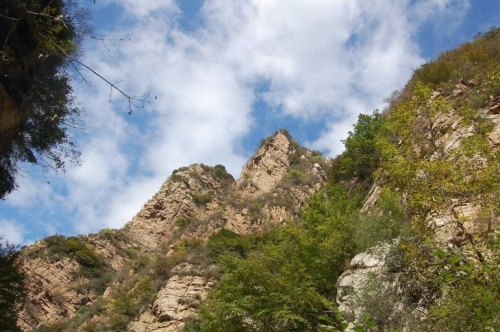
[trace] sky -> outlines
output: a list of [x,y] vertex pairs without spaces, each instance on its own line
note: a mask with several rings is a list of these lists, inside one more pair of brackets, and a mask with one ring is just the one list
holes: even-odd
[[80,0],[92,13],[93,36],[103,39],[86,38],[84,63],[131,96],[141,96],[149,102],[131,110],[126,99],[89,71],[82,72],[90,86],[75,74],[73,88],[77,103],[86,112],[80,120],[80,129],[72,132],[82,154],[82,165],[67,165],[65,173],[45,172],[39,166],[23,165],[18,180],[19,188],[0,203],[0,235],[9,241],[21,245],[27,245],[52,234],[72,235],[97,232],[103,228],[122,228],[158,190],[174,169],[196,163],[211,165],[222,164],[237,179],[247,159],[254,154],[261,140],[281,128],[286,128],[301,145],[334,157],[343,151],[343,140],[360,113],[370,114],[373,110],[385,108],[384,99],[394,91],[402,89],[414,70],[443,51],[454,48],[493,26],[499,26],[500,1],[484,0],[215,0]]

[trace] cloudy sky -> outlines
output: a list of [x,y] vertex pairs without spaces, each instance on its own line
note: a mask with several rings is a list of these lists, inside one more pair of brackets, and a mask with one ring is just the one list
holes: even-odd
[[299,143],[333,157],[343,151],[341,142],[359,114],[385,108],[384,98],[404,86],[415,68],[446,50],[472,39],[475,34],[499,25],[500,2],[489,0],[260,0],[96,0],[79,0],[92,11],[94,35],[105,40],[88,39],[85,43],[86,56],[82,61],[132,96],[143,96],[152,102],[128,115],[129,106],[126,100],[110,87],[87,71],[84,76],[92,83],[90,87],[76,77],[73,85],[78,104],[87,111],[81,120],[84,130],[73,132],[82,153],[82,166],[68,166],[66,173],[45,173],[38,167],[24,166],[18,181],[21,188],[0,202],[0,234],[17,244],[27,244],[54,233],[69,235],[93,232],[103,228],[120,228],[133,217],[175,169],[192,163],[223,164],[237,179],[245,162],[255,151],[261,139],[281,128],[287,128]]

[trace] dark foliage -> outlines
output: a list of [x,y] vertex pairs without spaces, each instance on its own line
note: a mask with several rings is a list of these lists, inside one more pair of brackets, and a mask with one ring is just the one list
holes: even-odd
[[17,262],[18,254],[17,247],[7,242],[3,242],[1,237],[0,240],[0,330],[8,332],[19,331],[21,330],[17,327],[17,311],[19,305],[23,302],[25,295],[25,288],[24,284],[25,276],[23,272],[21,271]]
[[[38,164],[47,169],[64,170],[65,161],[69,159],[77,164],[79,154],[67,129],[77,126],[77,116],[82,112],[74,103],[71,85],[71,78],[66,69],[73,63],[69,59],[76,59],[81,53],[78,45],[81,38],[88,30],[88,12],[81,10],[75,0],[4,0],[0,5],[0,81],[2,96],[0,100],[0,119],[4,120],[8,116],[17,118],[10,128],[3,128],[0,132],[0,198],[2,199],[17,187],[15,180],[19,162]],[[6,98],[13,103],[8,107],[4,107]]]
[[358,117],[358,121],[354,126],[353,131],[349,131],[348,136],[343,142],[346,149],[341,155],[336,158],[333,169],[333,182],[342,181],[350,181],[354,178],[361,182],[366,181],[368,185],[372,182],[372,173],[379,167],[380,156],[375,146],[375,140],[377,133],[379,135],[385,116],[376,109],[371,115],[361,114]]
[[47,244],[49,251],[56,259],[58,254],[68,255],[75,258],[83,267],[91,269],[97,269],[103,267],[105,264],[104,260],[101,255],[92,249],[77,237],[69,237],[67,238],[62,235],[54,235],[43,239]]

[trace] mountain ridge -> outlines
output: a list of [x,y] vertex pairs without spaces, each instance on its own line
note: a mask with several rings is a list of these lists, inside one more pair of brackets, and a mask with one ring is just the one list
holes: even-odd
[[389,331],[396,330],[441,331],[500,330],[499,264],[500,190],[500,29],[493,30],[417,69],[402,92],[394,94],[387,109],[361,115],[344,142],[346,150],[333,160],[323,158],[316,152],[301,148],[283,129],[264,141],[256,153],[246,164],[237,182],[220,165],[212,166],[197,164],[175,170],[158,192],[122,230],[103,230],[97,234],[75,237],[52,236],[23,251],[23,265],[29,276],[30,294],[19,319],[24,330],[53,331],[232,331]]
[[[103,229],[99,233],[66,238],[59,235],[52,236],[24,249],[22,253],[23,269],[28,275],[28,300],[19,316],[19,324],[24,332],[54,325],[77,316],[82,307],[89,308],[113,292],[113,277],[107,274],[115,275],[132,264],[138,256],[144,257],[153,252],[162,251],[165,258],[174,255],[177,247],[187,240],[204,241],[217,230],[226,229],[241,234],[250,233],[296,217],[300,207],[311,194],[322,186],[326,177],[323,167],[328,168],[328,159],[323,159],[316,153],[300,147],[290,136],[287,131],[281,130],[269,137],[244,167],[239,180],[235,181],[222,165],[210,166],[195,164],[175,170],[158,191],[122,229],[117,230]],[[182,283],[189,289],[191,284],[206,285],[212,282],[199,276],[189,276],[190,281],[186,281],[186,269],[181,267],[180,276],[174,275],[164,281],[164,287],[178,289]],[[175,317],[179,321],[169,325],[175,331],[189,315],[184,313]],[[199,286],[190,297],[201,297],[205,286]],[[288,175],[291,162],[301,167]],[[165,315],[161,312],[171,309],[157,309],[161,321]],[[152,311],[148,311],[142,319],[146,316],[153,317]],[[96,286],[102,278],[110,279]],[[163,298],[170,296],[166,290]],[[286,200],[281,194],[286,191]]]

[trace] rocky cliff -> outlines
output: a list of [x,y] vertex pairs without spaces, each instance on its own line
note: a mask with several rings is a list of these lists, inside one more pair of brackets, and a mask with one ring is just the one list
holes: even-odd
[[[28,277],[28,296],[19,318],[19,324],[24,331],[60,326],[89,331],[100,325],[125,325],[127,320],[132,320],[127,331],[180,331],[184,321],[196,313],[196,305],[216,281],[217,267],[200,259],[204,254],[195,250],[214,232],[225,229],[241,234],[253,232],[296,218],[301,207],[310,195],[323,186],[330,161],[322,158],[319,154],[300,147],[285,131],[280,131],[266,140],[244,167],[238,182],[219,165],[213,167],[197,164],[175,170],[156,194],[122,230],[103,229],[100,233],[67,238],[59,235],[52,236],[24,249],[22,255],[22,266]],[[123,310],[118,307],[120,302],[135,301],[145,294],[138,295],[143,283],[147,283],[147,297]]]
[[[434,90],[416,112],[414,123],[410,130],[420,135],[419,139],[411,142],[413,152],[417,151],[418,160],[407,185],[401,193],[402,200],[407,204],[425,204],[419,217],[413,217],[412,227],[421,229],[415,233],[433,243],[433,249],[441,254],[428,253],[424,255],[428,260],[427,267],[431,273],[446,275],[461,265],[479,266],[491,259],[492,251],[485,242],[500,225],[500,221],[495,208],[485,202],[490,199],[497,200],[498,168],[498,155],[500,131],[499,102],[491,95],[485,106],[473,111],[473,116],[464,112],[468,100],[459,99],[472,95],[478,84],[472,81],[467,84],[460,78],[451,94],[447,95]],[[364,316],[377,317],[379,328],[383,331],[391,325],[410,330],[415,322],[425,321],[431,303],[447,300],[442,290],[431,289],[436,285],[427,284],[423,286],[417,275],[423,276],[424,272],[417,270],[417,263],[411,261],[413,272],[408,272],[408,262],[403,262],[402,249],[416,244],[407,242],[403,244],[397,240],[380,244],[356,255],[351,261],[348,268],[337,281],[337,298],[338,310],[349,323],[350,329],[363,322]],[[384,189],[388,191],[393,179],[386,175],[390,170],[372,185],[366,196],[361,211],[361,215],[381,213],[377,209],[378,202]],[[483,138],[483,145],[471,145],[481,134]],[[455,267],[443,258],[450,256],[456,259]],[[409,299],[416,288],[420,288],[418,298]],[[397,145],[402,149],[405,144],[401,138]],[[439,103],[439,109],[427,112]],[[488,125],[486,132],[482,132],[484,123]],[[422,222],[426,227],[419,226],[416,221]],[[426,250],[421,242],[419,250]],[[481,177],[488,172],[490,177]],[[434,177],[433,173],[439,174],[439,178]],[[432,177],[432,185],[427,179]],[[468,275],[464,267],[463,275]],[[447,182],[451,178],[454,183]]]
[[[500,277],[499,204],[500,186],[500,29],[494,29],[482,37],[419,68],[403,91],[395,97],[385,111],[361,116],[345,141],[346,151],[332,161],[301,147],[283,130],[264,140],[258,151],[247,163],[237,181],[220,166],[193,165],[175,170],[157,193],[123,229],[75,237],[51,236],[22,251],[22,265],[28,276],[28,298],[18,321],[24,331],[127,331],[140,332],[163,331],[237,331],[256,330],[304,331],[331,330],[381,331],[406,330],[427,331],[500,330]],[[217,252],[222,246],[224,251],[220,261]],[[327,182],[326,170],[332,171]]]

